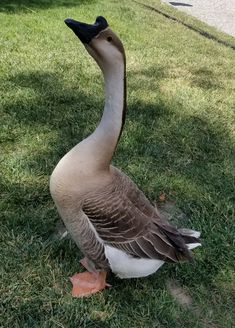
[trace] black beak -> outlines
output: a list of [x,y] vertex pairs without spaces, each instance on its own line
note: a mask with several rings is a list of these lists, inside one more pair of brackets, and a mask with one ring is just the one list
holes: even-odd
[[108,27],[108,24],[105,18],[101,16],[99,16],[98,18],[97,16],[95,23],[90,25],[90,24],[83,23],[72,19],[67,19],[64,21],[69,28],[71,28],[81,41],[82,43],[86,43],[86,44],[90,43],[92,39],[100,33],[100,32]]

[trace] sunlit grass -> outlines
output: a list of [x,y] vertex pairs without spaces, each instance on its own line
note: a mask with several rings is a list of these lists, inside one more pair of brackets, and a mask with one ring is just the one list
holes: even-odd
[[[120,2],[112,1],[42,1],[17,0],[0,2],[1,33],[0,38],[0,80],[1,204],[1,291],[2,305],[1,325],[5,327],[218,327],[232,327],[234,283],[234,252],[232,245],[234,236],[235,176],[235,133],[234,88],[235,70],[233,50],[201,36],[185,27],[131,1]],[[73,299],[70,294],[71,288],[68,277],[81,269],[78,261],[81,255],[71,240],[58,240],[54,235],[55,225],[59,217],[49,193],[48,183],[50,174],[58,161],[70,148],[92,132],[100,119],[103,107],[103,89],[100,71],[80,43],[62,22],[68,16],[92,23],[97,15],[104,15],[125,44],[127,59],[128,93],[128,110],[126,126],[113,163],[130,175],[152,201],[157,201],[160,194],[165,193],[168,200],[174,203],[184,215],[177,224],[202,231],[203,247],[195,251],[195,263],[176,266],[166,265],[157,274],[145,279],[121,281],[110,275],[109,280],[114,287],[88,299]],[[160,4],[156,1],[144,1],[206,30],[227,42],[235,41],[195,20]],[[168,280],[174,280],[192,297],[193,303],[188,307],[182,307],[172,296],[167,286]]]

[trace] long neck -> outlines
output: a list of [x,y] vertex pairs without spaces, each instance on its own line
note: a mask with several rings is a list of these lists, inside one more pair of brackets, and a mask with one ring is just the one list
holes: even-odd
[[126,87],[125,60],[123,63],[110,68],[103,71],[105,84],[105,106],[101,121],[95,131],[86,139],[84,141],[92,156],[96,166],[107,168],[111,161],[124,125],[126,104]]
[[121,67],[112,68],[110,71],[104,72],[105,88],[105,105],[103,115],[100,123],[95,132],[99,131],[101,130],[105,135],[105,140],[104,140],[107,152],[111,157],[111,159],[116,147],[122,131],[125,122],[126,106],[126,80],[125,63],[123,63]]

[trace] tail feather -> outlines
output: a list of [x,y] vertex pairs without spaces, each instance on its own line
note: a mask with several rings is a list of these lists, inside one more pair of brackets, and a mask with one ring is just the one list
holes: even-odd
[[167,238],[170,243],[174,248],[176,260],[178,262],[188,260],[190,261],[194,259],[190,250],[196,247],[201,245],[200,242],[199,238],[200,236],[200,232],[189,229],[178,229],[168,223],[156,219],[154,222],[156,225],[158,230],[161,234]]
[[190,229],[179,229],[179,231],[182,236],[184,240],[187,245],[188,249],[191,250],[201,245],[199,238],[201,233],[199,231],[195,231]]
[[189,250],[191,250],[199,246],[201,246],[201,243],[188,243],[187,246]]
[[201,234],[201,232],[190,229],[182,228],[180,229],[178,229],[181,234],[184,235],[191,236],[197,238],[199,238]]

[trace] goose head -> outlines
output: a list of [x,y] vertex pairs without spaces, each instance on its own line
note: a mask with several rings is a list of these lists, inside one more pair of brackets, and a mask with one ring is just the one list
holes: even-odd
[[111,68],[115,67],[120,68],[120,64],[125,64],[125,55],[124,48],[121,41],[117,36],[111,29],[108,24],[105,18],[101,16],[98,16],[94,24],[88,24],[71,19],[66,19],[65,22],[67,26],[71,29],[84,45],[89,54],[93,57],[100,67],[104,73]]

